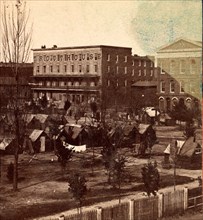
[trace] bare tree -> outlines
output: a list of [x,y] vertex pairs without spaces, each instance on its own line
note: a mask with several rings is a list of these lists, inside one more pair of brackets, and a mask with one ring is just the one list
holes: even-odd
[[24,107],[24,101],[21,95],[21,84],[19,79],[20,69],[19,67],[24,63],[28,61],[30,53],[31,42],[32,30],[32,24],[30,27],[28,23],[29,19],[29,11],[27,14],[26,2],[21,0],[17,0],[14,2],[9,2],[4,1],[1,15],[2,31],[2,54],[4,62],[10,62],[11,66],[14,76],[15,81],[13,90],[14,90],[12,98],[11,97],[9,101],[8,110],[9,114],[13,114],[13,123],[14,131],[16,142],[15,141],[14,164],[14,168],[13,189],[17,191],[18,185],[17,177],[18,165],[18,158],[20,142],[21,124],[21,119]]

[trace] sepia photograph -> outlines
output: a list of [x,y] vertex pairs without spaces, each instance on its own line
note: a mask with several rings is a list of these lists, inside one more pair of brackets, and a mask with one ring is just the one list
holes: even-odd
[[162,220],[203,220],[202,155],[202,53],[202,0],[44,0],[0,0],[0,220]]

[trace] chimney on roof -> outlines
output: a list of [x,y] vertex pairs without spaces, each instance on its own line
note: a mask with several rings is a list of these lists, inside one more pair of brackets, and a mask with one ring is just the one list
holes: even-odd
[[57,45],[53,45],[54,50],[56,47],[57,49]]
[[46,49],[46,45],[42,45],[41,48],[42,49]]

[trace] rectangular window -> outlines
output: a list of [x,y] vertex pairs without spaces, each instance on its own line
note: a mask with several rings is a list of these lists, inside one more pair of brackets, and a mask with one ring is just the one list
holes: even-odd
[[86,67],[86,72],[89,73],[90,69],[88,64]]
[[132,68],[132,76],[134,76],[135,72],[134,68],[133,70]]
[[141,66],[141,60],[139,60],[139,64],[137,65]]
[[127,61],[127,57],[126,55],[124,59],[125,61],[126,63]]
[[146,69],[144,69],[144,76],[148,75],[146,73]]
[[153,76],[153,70],[150,71],[150,76]]
[[110,61],[110,54],[107,54],[107,61]]
[[95,67],[95,71],[97,74],[98,70],[98,65],[93,66]]
[[74,65],[71,65],[71,71],[73,74],[74,70]]
[[166,82],[162,81],[160,83],[160,91],[161,93],[165,93],[165,83]]
[[160,64],[161,74],[165,74],[163,67],[163,63],[161,62]]
[[170,83],[170,93],[174,93],[175,91],[175,82],[172,80]]
[[40,67],[38,65],[36,71],[38,74],[40,71]]
[[152,60],[150,66],[153,67],[153,63]]
[[46,66],[43,66],[43,73],[46,73]]
[[64,72],[67,72],[67,65],[64,65]]
[[79,65],[79,71],[81,74],[82,70],[82,65]]
[[146,61],[144,61],[144,67],[146,67]]
[[108,73],[110,73],[110,66],[108,66],[107,69]]
[[109,88],[110,84],[110,80],[107,80],[107,85]]
[[138,71],[138,76],[141,76],[141,70]]
[[127,74],[127,67],[124,68],[124,73]]
[[57,65],[57,70],[58,74],[60,71],[60,67],[61,66]]
[[182,81],[180,81],[180,93],[184,93],[184,82]]
[[133,59],[132,64],[132,66],[134,66],[134,62],[135,63]]
[[51,64],[50,69],[51,74],[53,71],[53,66]]

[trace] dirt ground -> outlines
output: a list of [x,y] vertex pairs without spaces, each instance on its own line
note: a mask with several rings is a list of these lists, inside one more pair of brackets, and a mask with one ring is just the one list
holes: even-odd
[[[73,157],[68,163],[65,172],[62,169],[53,152],[39,153],[35,159],[33,156],[26,154],[21,154],[19,157],[19,178],[18,191],[13,193],[12,184],[6,179],[6,169],[8,164],[13,160],[13,156],[2,156],[1,159],[0,200],[0,220],[18,219],[18,220],[38,218],[41,216],[47,216],[62,212],[76,208],[76,203],[68,191],[68,186],[67,177],[70,173],[79,171],[86,176],[88,192],[85,199],[84,206],[88,206],[101,203],[104,204],[104,201],[114,202],[118,202],[118,190],[113,190],[107,183],[107,176],[103,165],[100,161],[94,166],[93,171],[89,164],[85,162],[92,159],[92,149],[87,149],[86,153],[75,153]],[[127,157],[126,168],[130,177],[125,179],[121,188],[121,193],[122,199],[128,199],[133,196],[143,196],[143,187],[141,177],[141,167],[147,163],[148,159],[138,158],[128,149],[122,149],[122,154]],[[172,190],[174,181],[173,174],[173,169],[163,169],[162,166],[163,157],[155,152],[163,152],[166,146],[165,143],[160,143],[154,147],[154,153],[151,160],[157,160],[161,178],[161,182],[160,191],[165,190]],[[191,170],[181,169],[177,168],[176,185],[184,184],[189,185],[198,185],[196,178],[202,174],[202,170]],[[95,158],[99,161],[101,156],[101,148],[97,148],[95,151]]]

